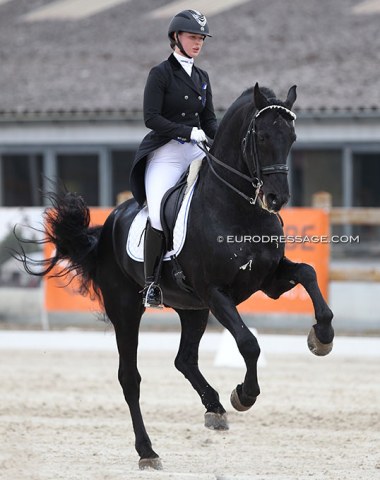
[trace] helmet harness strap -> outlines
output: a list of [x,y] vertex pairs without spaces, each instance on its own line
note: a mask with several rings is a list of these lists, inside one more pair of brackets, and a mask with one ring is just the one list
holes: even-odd
[[192,58],[192,57],[188,55],[184,49],[182,44],[179,38],[179,32],[175,32],[174,35],[175,44],[177,45],[183,55],[184,55],[188,58]]

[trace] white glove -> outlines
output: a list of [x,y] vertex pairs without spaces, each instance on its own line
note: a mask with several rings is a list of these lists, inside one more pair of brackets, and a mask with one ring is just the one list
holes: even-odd
[[200,129],[196,127],[194,127],[191,132],[190,139],[192,143],[196,144],[207,140],[206,135],[203,130]]

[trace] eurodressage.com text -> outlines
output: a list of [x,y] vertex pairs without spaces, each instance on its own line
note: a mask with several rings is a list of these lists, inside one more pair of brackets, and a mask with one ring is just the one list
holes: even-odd
[[301,244],[310,243],[314,244],[319,243],[325,244],[336,243],[342,243],[346,244],[353,243],[360,243],[360,235],[353,236],[351,235],[335,235],[331,236],[325,235],[310,235],[312,236],[304,235],[285,235],[281,236],[275,235],[252,235],[226,235],[226,236],[217,236],[217,242],[220,243],[273,243]]

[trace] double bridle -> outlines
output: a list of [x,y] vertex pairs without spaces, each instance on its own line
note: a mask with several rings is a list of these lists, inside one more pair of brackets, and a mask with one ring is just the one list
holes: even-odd
[[[249,124],[248,129],[241,143],[242,154],[247,166],[249,156],[252,158],[255,176],[251,177],[222,162],[212,155],[204,145],[198,145],[205,154],[210,169],[216,177],[231,189],[246,200],[252,205],[255,205],[263,184],[262,175],[267,175],[277,173],[288,173],[289,167],[285,164],[275,164],[264,167],[260,166],[257,146],[256,133],[256,119],[265,111],[271,109],[285,111],[294,121],[297,117],[292,111],[280,105],[270,105],[260,110],[254,114]],[[253,186],[255,193],[253,197],[248,196],[232,185],[216,172],[212,162],[214,162],[247,181]]]

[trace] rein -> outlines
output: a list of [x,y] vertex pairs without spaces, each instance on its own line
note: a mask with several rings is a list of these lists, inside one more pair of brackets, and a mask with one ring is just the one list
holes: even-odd
[[[282,173],[287,174],[290,168],[285,164],[275,164],[264,167],[260,167],[257,145],[256,138],[256,120],[265,110],[274,109],[285,111],[295,122],[296,116],[291,110],[279,105],[270,105],[258,111],[251,119],[247,132],[242,141],[242,153],[245,161],[248,165],[248,159],[247,150],[249,147],[249,153],[253,161],[254,169],[256,176],[252,177],[246,175],[221,161],[211,154],[203,144],[198,144],[199,148],[205,153],[209,167],[214,175],[227,186],[250,203],[251,205],[255,205],[263,183],[261,175],[265,175],[277,173]],[[248,196],[232,185],[217,173],[212,163],[212,161],[223,167],[243,179],[251,183],[255,191],[254,197]]]
[[[214,175],[227,186],[250,203],[250,204],[254,205],[256,202],[263,182],[255,178],[250,177],[237,170],[221,161],[211,154],[202,144],[198,144],[198,146],[206,155],[207,160],[209,167]],[[251,197],[245,194],[235,187],[228,182],[216,172],[212,164],[212,161],[223,167],[252,184],[255,190],[255,196]],[[258,182],[255,185],[255,180]]]

